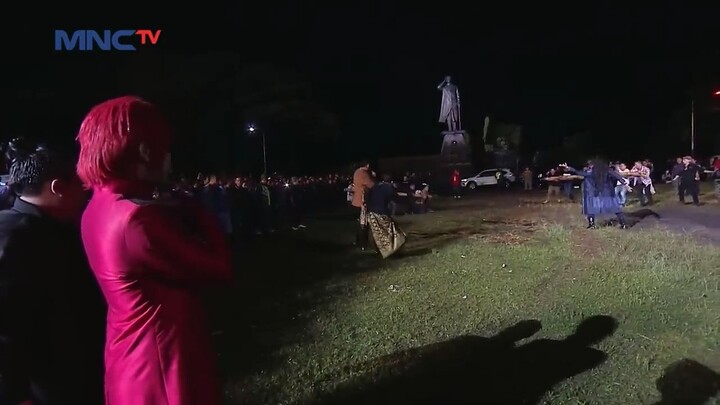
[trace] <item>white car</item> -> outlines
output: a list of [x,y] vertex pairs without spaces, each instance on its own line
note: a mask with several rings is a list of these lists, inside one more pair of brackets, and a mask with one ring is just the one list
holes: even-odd
[[497,185],[498,183],[497,173],[501,172],[501,178],[504,178],[504,184],[506,187],[510,187],[512,183],[516,182],[517,179],[510,169],[501,168],[499,169],[489,169],[481,172],[475,176],[467,178],[461,180],[461,186],[473,190],[481,186],[486,186]]

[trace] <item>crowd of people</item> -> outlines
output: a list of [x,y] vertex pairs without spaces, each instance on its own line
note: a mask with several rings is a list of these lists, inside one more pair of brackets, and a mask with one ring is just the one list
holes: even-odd
[[[405,243],[406,235],[393,221],[397,211],[417,214],[429,212],[432,198],[429,186],[410,173],[396,183],[388,175],[378,176],[365,163],[355,171],[352,180],[336,175],[314,178],[273,176],[224,178],[200,175],[193,180],[169,181],[171,133],[167,121],[155,106],[137,97],[121,97],[95,105],[83,120],[77,138],[81,150],[77,161],[48,147],[19,140],[9,146],[9,209],[0,211],[0,403],[13,405],[78,404],[149,405],[192,404],[220,405],[221,397],[207,321],[200,301],[200,288],[228,283],[232,278],[230,241],[234,235],[262,235],[284,227],[299,232],[309,209],[343,203],[343,196],[356,211],[357,229],[355,241],[360,249],[367,250],[370,233],[378,251],[384,258],[396,253]],[[596,215],[615,214],[621,227],[626,227],[623,209],[626,192],[637,192],[643,203],[652,204],[653,185],[648,163],[638,162],[630,168],[596,159],[580,170],[560,164],[559,171],[582,176],[583,213],[588,219],[588,227],[595,227]],[[687,192],[697,205],[700,168],[687,156],[670,173],[678,185],[678,198],[683,201]],[[455,198],[459,198],[459,173],[454,171],[451,178]]]
[[[636,161],[631,165],[618,161],[608,163],[611,170],[626,179],[626,181],[616,181],[614,194],[620,206],[625,206],[630,195],[635,196],[642,207],[653,204],[653,197],[656,193],[654,182],[658,181],[675,184],[679,201],[684,204],[686,197],[690,197],[694,205],[699,205],[700,180],[707,173],[713,178],[715,185],[715,193],[720,199],[720,157],[713,157],[710,162],[709,169],[704,169],[691,155],[677,158],[671,167],[661,175],[657,175],[653,163],[649,160]],[[572,175],[578,172],[568,172],[567,167],[559,166],[549,170],[544,177],[548,187],[545,203],[557,198],[574,201],[574,183],[575,179]],[[582,169],[586,171],[590,167],[591,161]]]
[[[626,203],[627,193],[635,190],[641,205],[645,206],[653,203],[653,195],[655,191],[651,174],[653,170],[651,162],[637,161],[630,169],[622,162],[609,163],[601,159],[595,159],[588,162],[582,171],[563,164],[558,167],[569,175],[576,175],[582,177],[582,213],[586,216],[589,228],[596,228],[596,216],[606,214],[614,214],[617,218],[619,226],[623,229],[627,228],[623,208]],[[673,167],[672,178],[668,181],[676,182],[679,202],[685,204],[686,195],[691,195],[693,205],[699,205],[699,193],[702,169],[690,155],[677,159],[677,164]],[[714,175],[718,174],[718,170],[714,171]],[[553,177],[554,180],[562,177]]]
[[[433,196],[430,191],[430,187],[428,183],[422,180],[414,173],[409,172],[404,175],[401,180],[394,180],[392,176],[388,174],[377,176],[375,172],[371,171],[372,178],[376,178],[377,182],[389,185],[393,192],[388,196],[387,209],[391,216],[410,214],[421,214],[432,212],[431,203]],[[356,184],[354,180],[345,190],[347,198],[348,204],[352,205],[357,190],[362,186]]]
[[316,211],[341,206],[343,202],[343,191],[349,179],[337,174],[322,176],[288,177],[276,174],[269,176],[241,176],[224,178],[219,176],[198,174],[194,181],[190,181],[183,177],[162,190],[158,190],[158,194],[167,194],[173,197],[197,199],[211,212],[216,216],[226,235],[244,238],[269,234],[279,229],[289,229],[296,231],[306,228],[305,220],[307,214]]
[[[307,228],[305,221],[309,214],[338,208],[344,200],[350,206],[357,195],[362,195],[361,185],[357,185],[348,177],[337,174],[321,176],[287,177],[278,174],[256,178],[249,176],[227,177],[198,174],[194,181],[189,181],[185,176],[156,191],[156,197],[163,195],[174,198],[187,198],[196,200],[215,215],[224,233],[233,239],[245,240],[254,236],[267,235],[284,228],[297,231]],[[384,213],[392,217],[407,214],[420,214],[432,212],[430,186],[413,173],[406,173],[401,180],[393,180],[390,175],[378,176],[375,183],[392,192],[388,194],[386,203],[382,205]]]

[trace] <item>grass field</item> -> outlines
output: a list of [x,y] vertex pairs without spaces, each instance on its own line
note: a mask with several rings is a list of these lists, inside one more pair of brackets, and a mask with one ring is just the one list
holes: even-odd
[[[541,402],[557,404],[642,404],[658,402],[691,404],[711,397],[720,404],[720,249],[668,231],[607,228],[587,232],[577,204],[540,204],[544,196],[513,194],[439,202],[435,214],[399,218],[399,224],[410,234],[402,255],[383,261],[372,254],[351,250],[352,222],[343,217],[318,219],[302,234],[284,234],[248,247],[238,258],[238,284],[231,293],[212,297],[227,403],[277,404],[296,403],[482,403]],[[565,340],[587,318],[591,318],[573,338]],[[662,191],[659,198],[672,195],[671,191]]]

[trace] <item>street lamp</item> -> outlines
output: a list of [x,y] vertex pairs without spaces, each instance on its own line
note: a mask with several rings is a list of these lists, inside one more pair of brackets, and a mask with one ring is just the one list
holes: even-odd
[[[265,133],[261,132],[260,134],[262,138],[263,163],[264,176],[268,175],[266,152],[266,142]],[[249,124],[247,128],[248,133],[251,137],[256,136],[258,132],[257,127],[253,124]]]
[[695,142],[695,99],[693,99],[691,105],[691,156],[693,156],[694,158]]
[[[691,106],[691,156],[694,156],[695,144],[695,99],[693,98]],[[713,96],[720,96],[720,90],[717,90],[712,93]]]

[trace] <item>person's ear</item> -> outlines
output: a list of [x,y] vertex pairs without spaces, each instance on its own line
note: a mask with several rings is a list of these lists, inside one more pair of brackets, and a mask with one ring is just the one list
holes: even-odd
[[140,158],[143,163],[149,163],[150,161],[150,148],[143,142],[142,141],[139,145],[139,150],[138,148],[139,156]]
[[65,186],[64,182],[58,179],[55,179],[50,182],[50,189],[51,193],[59,197],[62,197],[65,191]]

